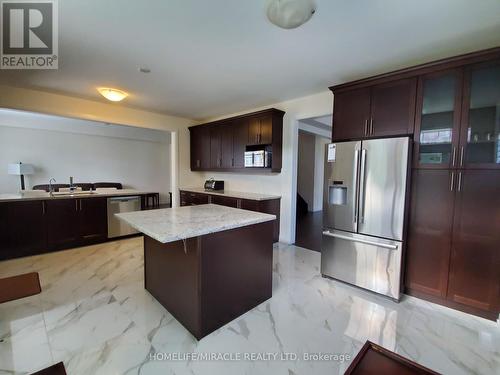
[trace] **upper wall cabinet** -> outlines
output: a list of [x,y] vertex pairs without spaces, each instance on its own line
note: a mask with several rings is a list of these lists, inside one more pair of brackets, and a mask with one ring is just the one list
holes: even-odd
[[370,112],[370,103],[371,97],[369,88],[361,88],[363,89],[352,90],[336,93],[334,99],[333,128],[333,140],[361,139],[367,135],[368,123]]
[[455,167],[457,162],[457,153],[459,137],[462,84],[462,71],[455,69],[424,75],[419,78],[417,101],[417,111],[415,127],[415,153],[414,164],[416,168],[438,169]]
[[462,111],[460,146],[460,167],[468,168],[478,168],[495,169],[500,168],[500,60],[488,63],[470,66],[465,69],[464,96]]
[[413,133],[416,91],[416,78],[393,81],[372,86],[353,89],[347,89],[334,92],[333,141],[351,140],[376,137],[404,135]]
[[190,139],[191,145],[190,150],[191,154],[190,158],[191,162],[191,170],[204,170],[210,168],[211,153],[210,155],[210,133],[209,128],[195,127],[190,129]]
[[[280,172],[282,163],[282,137],[284,112],[276,109],[271,109],[195,126],[190,128],[191,162],[191,170],[196,171],[257,172]],[[259,151],[264,151],[269,155],[272,163],[269,167],[245,167],[245,151]]]

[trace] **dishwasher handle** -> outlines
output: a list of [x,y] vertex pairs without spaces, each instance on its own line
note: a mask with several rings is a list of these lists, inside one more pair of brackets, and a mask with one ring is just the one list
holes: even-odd
[[114,197],[108,198],[109,202],[112,203],[128,202],[131,201],[138,200],[141,198],[138,196],[132,196],[128,197]]

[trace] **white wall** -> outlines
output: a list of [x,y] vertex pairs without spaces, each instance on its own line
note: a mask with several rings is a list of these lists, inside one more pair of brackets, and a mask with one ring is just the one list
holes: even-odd
[[[280,241],[290,243],[295,242],[295,221],[297,181],[297,156],[299,120],[319,116],[323,116],[332,113],[332,95],[330,90],[317,94],[292,100],[268,105],[264,107],[252,108],[236,113],[230,114],[207,120],[214,120],[273,107],[286,112],[283,121],[283,150],[282,171],[278,174],[249,174],[189,172],[189,165],[180,172],[182,176],[181,187],[192,187],[185,181],[193,182],[197,179],[196,185],[200,187],[202,181],[210,177],[225,180],[225,186],[227,190],[246,191],[281,195]],[[189,155],[187,155],[187,163],[189,163]],[[199,177],[192,177],[193,173]]]
[[325,145],[330,142],[330,138],[326,138],[322,136],[316,135],[315,138],[315,147],[314,182],[314,198],[313,211],[321,211],[323,208],[324,166],[325,162]]
[[298,147],[298,160],[297,183],[297,191],[299,195],[301,195],[308,205],[308,211],[314,211],[315,179],[314,177],[315,173],[315,150],[316,142],[315,135],[299,130]]
[[7,174],[7,163],[21,162],[35,165],[35,175],[26,176],[26,187],[29,188],[36,184],[47,184],[50,178],[55,178],[58,183],[69,183],[69,176],[73,176],[76,182],[91,182],[106,181],[121,182],[126,187],[161,192],[161,202],[168,202],[168,193],[170,189],[170,133],[163,131],[105,124],[96,122],[7,110],[0,110],[0,193],[19,191],[20,186],[19,177]]
[[[114,124],[127,125],[140,128],[164,130],[177,133],[178,147],[172,149],[178,152],[178,159],[179,175],[178,184],[182,186],[200,186],[203,177],[190,171],[189,162],[189,126],[197,123],[191,119],[127,107],[126,101],[119,103],[113,103],[102,100],[91,100],[44,91],[0,85],[0,108],[16,109],[38,113],[62,116],[66,118],[91,120]],[[175,190],[176,186],[171,189]]]

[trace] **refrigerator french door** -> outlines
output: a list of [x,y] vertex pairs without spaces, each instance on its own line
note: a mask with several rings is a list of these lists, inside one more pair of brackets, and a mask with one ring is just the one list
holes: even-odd
[[402,137],[327,144],[325,170],[323,234],[321,265],[322,275],[334,278],[387,296],[396,300],[400,298],[402,247],[409,150],[409,137]]

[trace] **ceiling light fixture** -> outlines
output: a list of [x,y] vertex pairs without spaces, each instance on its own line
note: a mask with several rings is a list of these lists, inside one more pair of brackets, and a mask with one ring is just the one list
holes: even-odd
[[149,68],[145,67],[139,67],[139,72],[144,73],[149,73],[152,71]]
[[267,11],[267,16],[270,21],[277,26],[286,29],[291,29],[299,27],[308,21],[316,11],[316,6],[314,0],[269,0]]
[[114,102],[118,102],[122,100],[128,96],[128,93],[125,92],[117,89],[109,88],[98,88],[99,93],[104,97],[109,100]]

